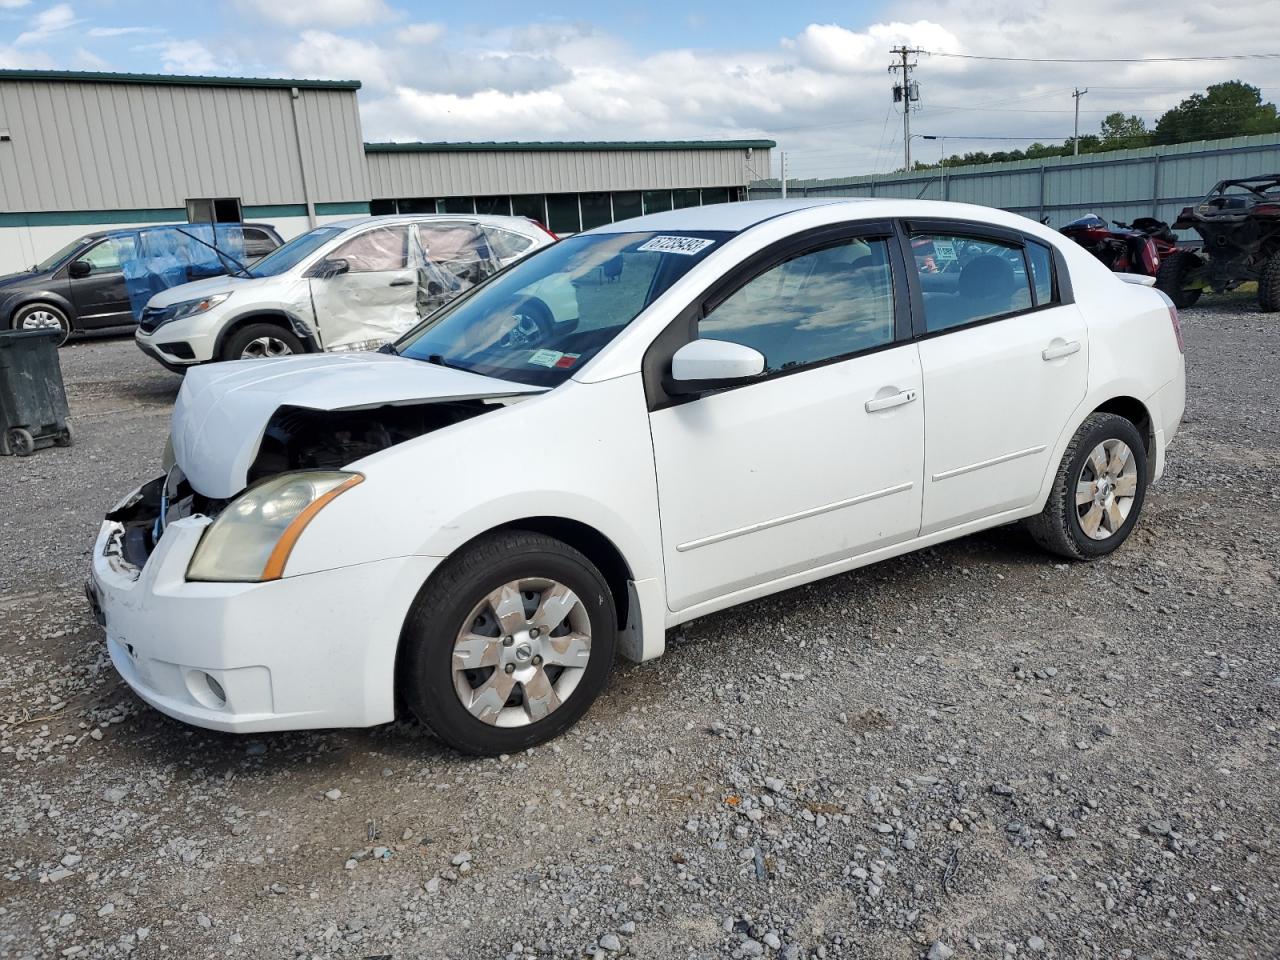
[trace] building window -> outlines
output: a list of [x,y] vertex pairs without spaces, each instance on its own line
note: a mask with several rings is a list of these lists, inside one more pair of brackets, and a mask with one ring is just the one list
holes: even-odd
[[671,190],[650,190],[643,192],[643,208],[645,214],[666,211],[672,209],[672,203]]
[[395,214],[397,211],[397,205],[395,199],[376,199],[370,201],[370,214],[375,216]]
[[437,209],[437,201],[433,198],[403,198],[396,201],[396,212],[403,214],[434,214]]
[[730,188],[703,188],[701,191],[701,205],[729,202],[730,198]]
[[483,215],[500,215],[505,216],[511,214],[511,199],[506,196],[495,196],[491,197],[475,197],[475,213]]
[[629,192],[616,192],[612,194],[613,215],[614,221],[626,220],[643,215],[643,209],[640,191],[635,191]]
[[542,195],[511,196],[512,215],[525,217],[545,225],[547,220],[544,198]]
[[587,230],[610,223],[613,219],[610,197],[609,193],[600,192],[596,193],[581,193],[580,202],[582,218],[582,229]]
[[188,223],[237,223],[242,222],[241,202],[239,198],[198,198],[186,200]]
[[678,189],[672,191],[673,197],[673,207],[677,209],[695,206],[699,205],[700,201],[699,189],[693,188],[691,189]]
[[554,232],[558,234],[576,233],[582,230],[579,207],[579,198],[577,194],[568,193],[566,194],[549,194],[546,199],[547,203],[548,222],[547,226]]

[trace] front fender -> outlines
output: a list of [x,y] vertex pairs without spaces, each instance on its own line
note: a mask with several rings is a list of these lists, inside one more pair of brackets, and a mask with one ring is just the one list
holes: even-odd
[[74,306],[65,295],[49,287],[30,288],[0,296],[0,319],[6,329],[11,327],[15,312],[26,304],[37,302],[49,303],[61,309],[67,316],[73,327],[76,327],[76,311]]

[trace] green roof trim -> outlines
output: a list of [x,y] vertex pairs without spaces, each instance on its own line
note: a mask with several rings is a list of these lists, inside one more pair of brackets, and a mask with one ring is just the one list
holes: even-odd
[[368,143],[364,145],[365,153],[538,152],[587,152],[762,149],[771,149],[777,146],[776,141],[764,139],[746,140],[634,141],[595,141],[465,142],[390,142]]
[[329,90],[359,90],[362,82],[353,80],[321,80],[270,78],[257,78],[101,72],[21,69],[0,69],[0,81],[58,81],[92,83],[142,84],[184,86],[201,86],[247,88],[288,88]]

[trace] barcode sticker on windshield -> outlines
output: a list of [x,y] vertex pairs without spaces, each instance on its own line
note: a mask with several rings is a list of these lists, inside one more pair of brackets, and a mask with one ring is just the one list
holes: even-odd
[[682,236],[670,236],[660,235],[652,238],[639,247],[637,251],[648,251],[664,253],[672,253],[684,255],[694,255],[714,244],[714,240],[702,238]]

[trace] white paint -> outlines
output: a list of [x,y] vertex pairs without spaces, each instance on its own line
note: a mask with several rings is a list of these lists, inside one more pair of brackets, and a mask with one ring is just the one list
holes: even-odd
[[[1085,417],[1110,399],[1135,397],[1151,414],[1153,476],[1158,477],[1183,412],[1186,374],[1165,303],[1153,290],[1118,280],[1080,248],[1036,223],[986,208],[902,200],[835,204],[741,205],[648,218],[658,232],[759,215],[653,304],[572,380],[349,464],[366,478],[319,512],[297,542],[280,581],[262,584],[187,583],[183,575],[205,520],[173,523],[137,581],[102,554],[112,526],[106,523],[94,552],[94,579],[104,596],[112,655],[128,682],[158,708],[193,723],[236,731],[382,723],[392,715],[396,637],[416,591],[438,563],[482,532],[529,517],[561,517],[590,526],[616,547],[629,567],[632,618],[622,648],[638,660],[662,654],[665,628],[751,599],[1039,512],[1068,442]],[[1069,266],[1076,304],[1015,316],[776,377],[648,413],[640,361],[654,339],[705,287],[752,253],[804,230],[850,219],[913,216],[956,216],[1016,227],[1058,248]],[[176,457],[194,481],[224,493],[243,481],[244,460],[271,409],[281,404],[333,407],[469,395],[496,382],[433,368],[420,376],[392,358],[325,356],[284,362],[230,365],[192,373],[175,412]],[[230,690],[228,709],[214,710],[191,698],[173,671],[210,670]],[[1044,360],[1048,344],[1078,340],[1082,350]]]

